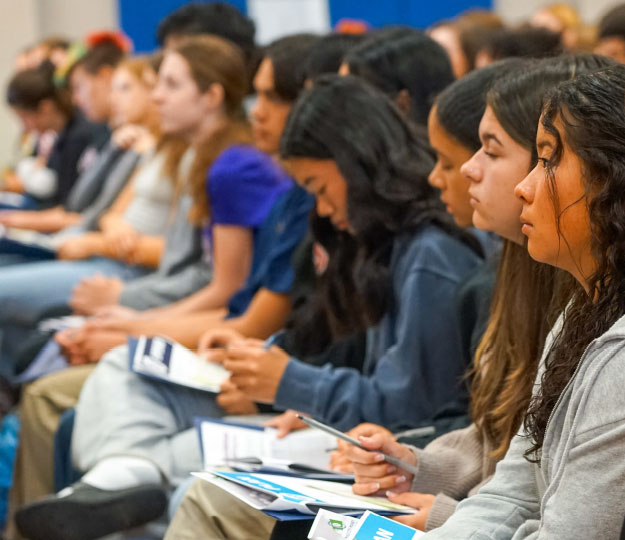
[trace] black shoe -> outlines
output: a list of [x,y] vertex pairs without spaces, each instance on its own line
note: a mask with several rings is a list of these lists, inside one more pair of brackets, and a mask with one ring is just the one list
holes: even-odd
[[18,509],[15,516],[16,525],[23,536],[32,540],[94,540],[112,533],[136,527],[158,518],[163,514],[167,506],[167,493],[162,486],[152,485],[113,491],[99,489],[84,483],[79,482],[59,494],[25,505]]

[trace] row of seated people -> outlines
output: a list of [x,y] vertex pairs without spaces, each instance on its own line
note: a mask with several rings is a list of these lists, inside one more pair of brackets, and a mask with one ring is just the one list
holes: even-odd
[[[619,465],[608,461],[620,445],[619,264],[619,169],[612,159],[622,151],[618,128],[623,126],[624,69],[603,56],[577,55],[538,61],[506,59],[455,81],[445,49],[422,32],[398,27],[355,38],[300,35],[284,38],[266,47],[252,83],[257,97],[248,124],[242,112],[249,81],[245,56],[231,43],[214,35],[181,39],[182,32],[172,32],[160,59],[123,61],[110,69],[112,94],[132,91],[143,112],[131,121],[128,94],[113,108],[133,126],[117,130],[113,140],[121,155],[143,154],[96,221],[98,230],[63,232],[56,261],[35,262],[13,252],[0,271],[2,365],[9,376],[28,367],[34,357],[66,357],[71,366],[25,386],[20,407],[22,430],[11,503],[16,514],[7,534],[32,538],[97,538],[162,516],[171,487],[182,486],[166,538],[304,538],[297,525],[278,524],[199,482],[187,487],[189,473],[202,467],[193,417],[282,412],[271,421],[283,435],[300,428],[294,410],[360,436],[371,453],[342,445],[332,458],[333,467],[355,472],[357,494],[381,493],[420,510],[406,522],[440,537],[554,538],[617,534],[625,509],[606,500],[608,489],[620,494]],[[232,375],[217,396],[143,379],[129,370],[127,335],[164,334],[224,364]],[[70,457],[80,479],[53,497],[39,499],[54,490],[53,466],[53,438],[61,414],[73,407]],[[54,335],[33,330],[38,321],[67,303],[92,320]],[[2,217],[10,227],[19,225],[68,213],[58,208],[41,212],[9,212]],[[433,424],[438,438],[398,444],[391,432]],[[379,449],[419,465],[416,475],[379,463]],[[576,369],[589,343],[608,331],[607,337],[590,347],[581,369]],[[457,501],[477,492],[486,486],[454,512]],[[269,347],[262,341],[284,328]],[[576,512],[583,499],[590,516]],[[108,275],[81,282],[98,270]],[[224,23],[210,33],[224,35]]]

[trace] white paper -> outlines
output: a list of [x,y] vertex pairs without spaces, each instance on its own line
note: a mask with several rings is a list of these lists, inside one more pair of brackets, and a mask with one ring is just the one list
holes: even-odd
[[322,508],[317,514],[308,535],[308,539],[313,540],[344,540],[350,538],[353,532],[360,521],[358,518],[342,515]]
[[[350,485],[340,484],[335,482],[274,475],[243,473],[234,473],[214,470],[210,472],[192,473],[197,477],[214,484],[254,507],[261,510],[280,511],[293,510],[306,514],[314,514],[321,508],[337,509],[342,513],[352,513],[366,510],[381,511],[393,511],[406,514],[415,513],[414,509],[392,503],[386,499],[377,497],[364,497],[353,494]],[[242,485],[246,488],[245,493],[249,490],[256,490],[274,497],[269,503],[258,503],[260,497],[256,497],[252,505],[249,500],[251,496],[242,496],[241,488],[231,488],[233,483]],[[220,480],[215,481],[216,475]]]
[[162,337],[147,338],[143,335],[138,341],[134,356],[131,362],[131,368],[134,372],[176,384],[210,392],[218,393],[221,385],[231,374],[220,365],[202,359],[188,349],[173,341]]
[[285,437],[278,439],[274,428],[259,429],[255,426],[231,423],[224,423],[207,419],[201,422],[201,430],[204,469],[208,469],[215,466],[226,464],[230,461],[242,458],[252,457],[259,458],[266,466],[285,467],[291,463],[299,463],[325,470],[328,466],[329,456],[327,450],[335,446],[336,442],[334,438],[317,430],[307,429],[293,431]]

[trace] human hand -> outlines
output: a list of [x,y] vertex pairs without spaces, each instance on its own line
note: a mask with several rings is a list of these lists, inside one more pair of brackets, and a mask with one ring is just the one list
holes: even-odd
[[431,494],[425,494],[413,492],[396,493],[389,491],[386,495],[391,502],[408,506],[420,511],[415,514],[397,516],[393,517],[394,520],[419,530],[425,531],[426,522],[431,509],[434,503],[436,496]]
[[97,320],[102,321],[117,320],[121,319],[126,320],[140,318],[143,314],[143,313],[128,307],[119,305],[109,305],[98,308],[93,315]]
[[231,381],[251,398],[256,401],[266,403],[273,403],[283,374],[290,359],[289,355],[277,346],[266,349],[263,341],[249,339],[242,342],[236,342],[229,345],[226,351],[226,358],[223,364],[226,369],[231,372]]
[[390,489],[398,493],[407,491],[410,487],[413,476],[409,471],[403,470],[384,461],[383,453],[395,457],[412,465],[416,465],[417,461],[415,454],[407,447],[397,442],[392,434],[384,433],[375,433],[368,437],[362,435],[357,438],[366,449],[366,451],[351,444],[346,450],[346,455],[353,463],[355,478],[353,489],[354,493],[361,495],[369,495],[374,493],[383,494]]
[[215,349],[225,349],[233,343],[238,342],[245,341],[245,337],[234,329],[226,328],[219,328],[209,330],[202,335],[198,344],[198,354],[207,356],[210,360],[221,364],[225,359],[225,355],[219,355],[211,356]]
[[264,425],[267,427],[272,427],[277,429],[277,433],[276,435],[278,439],[282,438],[289,434],[292,431],[303,429],[309,427],[303,421],[297,418],[298,412],[293,410],[288,410],[283,413],[268,421]]
[[229,414],[237,415],[258,414],[259,411],[257,405],[250,399],[244,393],[228,380],[221,384],[221,386],[219,395],[217,397],[217,404],[221,407]]
[[81,336],[81,340],[77,347],[78,353],[69,357],[69,360],[72,365],[77,365],[89,363],[97,363],[104,354],[113,348],[126,343],[127,337],[127,333],[114,330],[98,330],[86,329]]
[[133,257],[139,245],[140,235],[132,226],[122,219],[114,219],[108,221],[105,230],[103,230],[103,236],[106,247],[106,251],[115,258],[129,262]]
[[[347,455],[347,451],[352,445],[340,439],[337,442],[337,450],[330,453],[330,459],[329,468],[338,472],[349,473],[354,473],[353,464]],[[369,437],[377,433],[386,434],[392,436],[392,433],[387,429],[378,425],[370,423],[361,423],[346,433],[351,437],[357,439],[361,436],[365,436]]]
[[95,255],[98,251],[100,236],[98,233],[90,233],[68,239],[62,243],[57,252],[58,259],[65,260],[83,260]]
[[120,127],[115,130],[112,136],[113,142],[122,149],[132,149],[139,153],[144,153],[154,148],[156,144],[156,140],[149,130],[143,126],[129,124]]
[[22,213],[21,211],[11,210],[0,211],[0,224],[6,227],[15,227],[20,228],[22,221],[21,217]]
[[74,311],[79,314],[90,315],[95,315],[101,308],[116,306],[119,300],[120,295],[124,285],[123,281],[115,277],[107,277],[100,275],[81,280],[77,286],[73,289],[69,304]]

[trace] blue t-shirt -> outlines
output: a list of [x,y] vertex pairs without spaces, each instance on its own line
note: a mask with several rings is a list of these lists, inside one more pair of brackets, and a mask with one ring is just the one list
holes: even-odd
[[295,249],[303,239],[308,229],[308,215],[314,203],[314,198],[299,186],[291,183],[291,189],[280,196],[271,210],[267,218],[258,230],[255,240],[252,267],[246,283],[231,299],[229,305],[229,317],[241,315],[247,308],[253,297],[261,287],[277,293],[288,293],[292,286],[294,274],[291,261]]
[[210,212],[209,222],[204,231],[204,248],[206,261],[212,261],[212,227],[219,224],[239,226],[253,229],[255,237],[258,228],[265,220],[280,195],[292,187],[292,182],[286,173],[271,157],[248,145],[233,145],[222,152],[213,163],[208,172],[206,183]]

